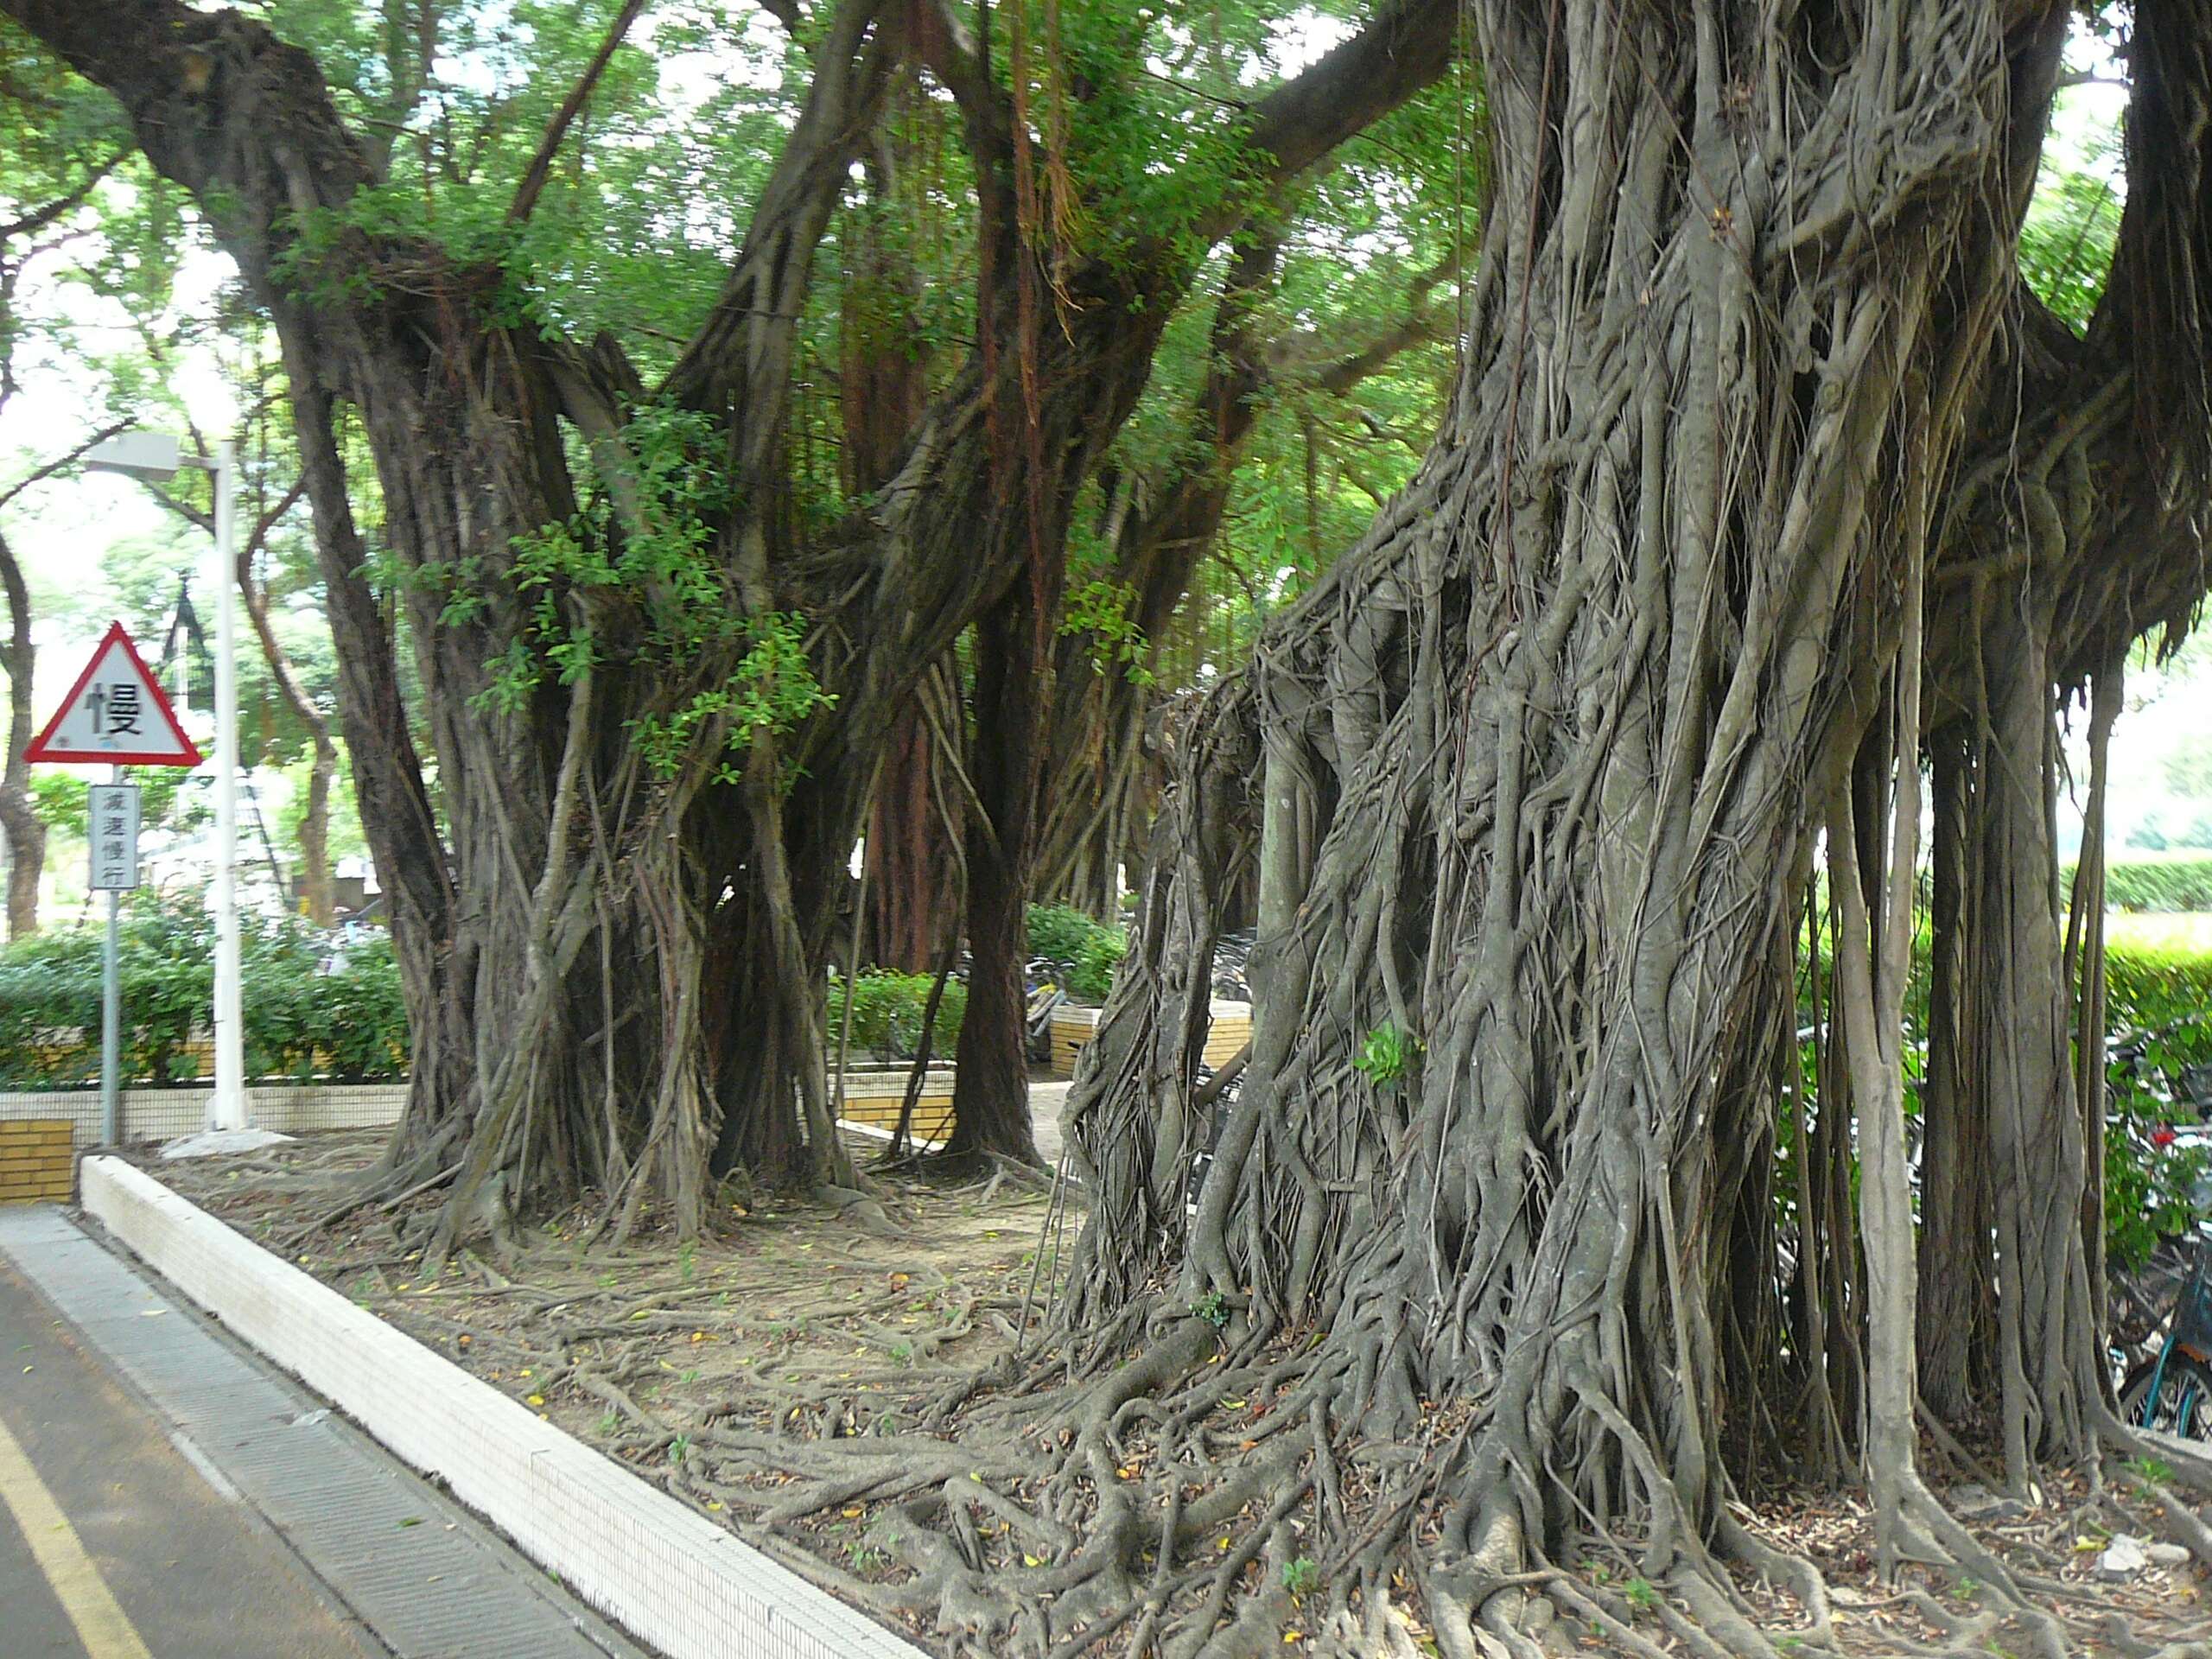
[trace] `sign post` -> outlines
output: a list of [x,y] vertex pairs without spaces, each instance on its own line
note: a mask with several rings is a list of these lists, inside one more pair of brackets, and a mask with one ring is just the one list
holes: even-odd
[[91,866],[89,889],[107,893],[106,925],[103,969],[102,1076],[101,1096],[105,1143],[114,1146],[119,1139],[120,1004],[119,938],[119,903],[121,893],[138,886],[137,837],[140,818],[138,786],[124,781],[121,766],[111,771],[110,783],[89,788],[88,840]]
[[119,958],[119,895],[138,886],[139,791],[123,779],[124,764],[194,766],[202,759],[119,620],[112,625],[53,719],[24,752],[27,761],[111,766],[110,780],[88,788],[89,889],[108,894],[103,969],[102,1069],[101,1094],[105,1141],[113,1146],[120,1138],[119,1103],[121,998]]

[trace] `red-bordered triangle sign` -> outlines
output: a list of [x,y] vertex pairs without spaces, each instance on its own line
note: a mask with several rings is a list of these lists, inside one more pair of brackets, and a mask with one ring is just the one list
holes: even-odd
[[113,622],[61,706],[24,753],[29,761],[84,765],[198,766],[202,755],[178,722],[169,702],[140,657],[123,623]]

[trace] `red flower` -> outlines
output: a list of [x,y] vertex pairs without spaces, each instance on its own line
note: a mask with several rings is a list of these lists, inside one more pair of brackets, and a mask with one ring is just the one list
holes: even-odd
[[2171,1147],[2178,1140],[2177,1132],[2170,1125],[2161,1124],[2152,1131],[2150,1137],[2152,1146],[2162,1150]]

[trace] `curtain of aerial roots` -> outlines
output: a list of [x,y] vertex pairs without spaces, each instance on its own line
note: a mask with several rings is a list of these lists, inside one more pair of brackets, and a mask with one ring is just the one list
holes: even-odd
[[[1569,3],[1480,10],[1498,181],[1459,397],[1419,478],[1314,594],[1266,634],[1243,690],[1220,697],[1181,775],[1136,954],[1077,1096],[1076,1141],[1097,1183],[1069,1306],[1080,1331],[1127,1335],[1125,1296],[1181,1262],[1168,1308],[1220,1308],[1240,1349],[1306,1331],[1306,1383],[1346,1436],[1427,1440],[1453,1461],[1439,1548],[1508,1568],[1595,1524],[1633,1536],[1648,1577],[1745,1541],[1723,1512],[1719,1425],[1726,1378],[1762,1372],[1720,1350],[1775,1322],[1713,1316],[1732,1274],[1753,1147],[1770,1133],[1771,1096],[1746,1084],[1774,1061],[1774,983],[1796,909],[1791,875],[1872,710],[1904,611],[1904,550],[1916,550],[2005,263],[1985,257],[2006,92],[2003,49],[1988,8],[1943,4],[1802,17],[1788,41],[1745,16]],[[1224,755],[1256,743],[1265,804],[1255,1056],[1187,1236],[1179,1224],[1189,1094],[1181,1072],[1218,888],[1224,778],[1205,765],[1208,744]],[[1459,1592],[1430,1576],[1440,1620]]]
[[[504,1243],[518,1193],[577,1194],[595,1187],[604,1206],[600,1220],[626,1236],[649,1198],[688,1236],[698,1224],[716,1113],[702,1068],[700,982],[704,930],[699,876],[669,826],[702,767],[672,785],[639,777],[633,761],[617,765],[613,779],[591,779],[580,744],[560,768],[545,820],[554,831],[534,853],[526,887],[512,847],[495,868],[518,872],[488,893],[514,906],[510,926],[463,927],[474,939],[477,1054],[467,1095],[430,1138],[432,1161],[457,1170],[431,1238],[436,1254],[481,1228]],[[589,681],[576,692],[576,728],[590,725]],[[615,806],[594,809],[584,797],[595,780]],[[622,815],[625,800],[636,804],[639,822]]]
[[[1933,1498],[1917,1475],[1916,1250],[1904,1123],[1904,1031],[1902,1015],[1916,925],[1916,871],[1921,815],[1920,696],[1924,540],[1907,544],[1903,643],[1881,718],[1859,747],[1847,780],[1833,792],[1825,846],[1831,892],[1834,971],[1829,1028],[1846,1060],[1859,1161],[1860,1237],[1864,1252],[1866,1369],[1863,1461],[1874,1505],[1873,1529],[1878,1565],[1887,1578],[1904,1559],[1962,1561],[2017,1600],[2011,1576]],[[1925,488],[1925,474],[1908,461],[1905,489],[1907,502]]]
[[[1123,870],[1135,874],[1159,785],[1159,767],[1149,731],[1159,717],[1145,689],[1130,683],[1119,670],[1099,673],[1064,651],[1058,662],[1061,706],[1051,725],[1052,747],[1045,759],[1049,779],[1034,893],[1039,899],[1065,903],[1095,916],[1111,916],[1119,911]],[[1070,680],[1075,678],[1077,707],[1070,711]]]
[[[1999,1408],[2007,1484],[2023,1494],[2038,1460],[2078,1459],[2106,1423],[2101,1336],[2090,1275],[2094,1224],[2085,1224],[2091,1141],[2101,1122],[2101,1070],[2086,1103],[2074,1050],[2055,823],[2061,747],[2050,660],[2051,603],[2037,582],[2004,580],[1970,594],[1976,619],[1965,717],[1934,737],[1936,812],[1923,1263],[1929,1273],[1923,1325],[1935,1339],[1922,1367],[1931,1404],[1955,1422]],[[2084,1027],[2085,1040],[2101,1046],[2102,1033]]]

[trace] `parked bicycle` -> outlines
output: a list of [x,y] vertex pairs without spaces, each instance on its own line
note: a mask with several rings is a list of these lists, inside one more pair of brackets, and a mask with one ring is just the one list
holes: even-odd
[[2128,1423],[2212,1444],[2212,1252],[2201,1232],[2194,1251],[2194,1264],[2182,1283],[2167,1321],[2164,1338],[2155,1355],[2139,1363],[2124,1381],[2119,1395],[2122,1415]]
[[1069,965],[1044,958],[1030,960],[1025,969],[1025,1018],[1026,1052],[1032,1062],[1045,1062],[1051,1058],[1052,1015],[1071,999],[1064,985],[1070,974]]
[[[2159,1031],[2133,1033],[2113,1048],[2113,1106],[2106,1133],[2127,1138],[2131,1162],[2140,1168],[2198,1148],[2203,1152],[2191,1190],[2183,1194],[2188,1224],[2159,1237],[2139,1268],[2110,1273],[2110,1314],[2116,1351],[2129,1365],[2118,1390],[2122,1415],[2130,1424],[2212,1444],[2212,1135],[2202,1124],[2212,1108],[2212,1065],[2171,1062],[2177,1033],[2202,1027],[2201,1017]],[[2149,1107],[2149,1111],[2120,1109],[2123,1100]]]

